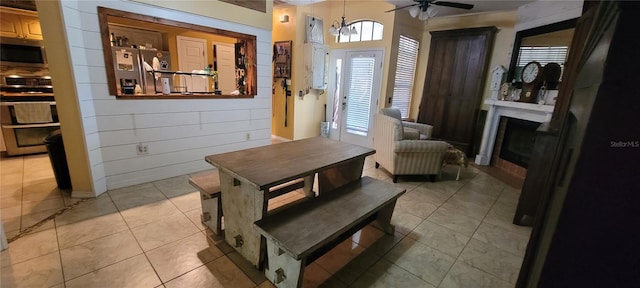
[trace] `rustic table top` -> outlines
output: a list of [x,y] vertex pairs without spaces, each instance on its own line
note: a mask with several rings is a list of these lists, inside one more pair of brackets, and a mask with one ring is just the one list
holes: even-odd
[[365,157],[375,153],[374,149],[346,143],[321,137],[315,137],[306,139],[293,141],[225,153],[206,156],[205,160],[209,163],[239,179],[256,186],[261,190],[315,173],[319,171],[359,157]]

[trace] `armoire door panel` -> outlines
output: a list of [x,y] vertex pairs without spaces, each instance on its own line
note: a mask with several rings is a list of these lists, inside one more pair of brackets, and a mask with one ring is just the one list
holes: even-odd
[[496,28],[492,27],[477,28],[432,32],[430,51],[424,90],[417,122],[433,125],[434,127],[432,136],[449,142],[470,155],[473,145],[473,137],[476,118],[482,96],[488,61]]

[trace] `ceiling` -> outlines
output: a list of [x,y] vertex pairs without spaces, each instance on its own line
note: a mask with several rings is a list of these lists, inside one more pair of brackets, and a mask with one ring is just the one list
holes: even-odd
[[[493,11],[514,10],[523,5],[535,1],[529,0],[504,0],[500,1],[490,0],[446,0],[450,2],[458,2],[468,4],[473,4],[474,8],[470,10],[460,9],[434,5],[438,11],[437,17],[457,15],[481,13]],[[274,6],[285,5],[306,5],[326,1],[338,1],[336,0],[274,0]],[[384,0],[387,2],[400,7],[418,3],[412,0]],[[367,1],[365,0],[346,0],[349,1]]]
[[[434,5],[438,12],[436,16],[437,17],[468,14],[483,13],[494,11],[516,10],[519,7],[528,3],[535,2],[530,0],[504,0],[500,1],[488,0],[446,0],[449,2],[455,2],[475,5],[473,6],[475,7],[470,10]],[[386,0],[386,1],[399,7],[405,6],[418,3],[412,0]],[[402,10],[409,10],[406,8]]]
[[320,2],[324,2],[326,0],[273,0],[273,4],[274,6],[285,5],[294,5],[296,6],[301,5],[305,5],[312,4]]

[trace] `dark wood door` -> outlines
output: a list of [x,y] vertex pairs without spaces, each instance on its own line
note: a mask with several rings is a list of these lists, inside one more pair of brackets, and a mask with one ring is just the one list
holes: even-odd
[[418,122],[434,125],[432,137],[445,140],[470,155],[473,148],[473,137],[487,71],[488,62],[494,40],[495,27],[483,27],[477,28],[431,32],[432,36],[427,72],[418,118]]

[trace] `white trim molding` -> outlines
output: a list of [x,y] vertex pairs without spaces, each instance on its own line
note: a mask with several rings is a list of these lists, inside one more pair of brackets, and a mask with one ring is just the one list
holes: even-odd
[[475,164],[486,166],[490,164],[497,133],[500,117],[503,116],[542,123],[550,120],[555,106],[547,105],[541,105],[528,103],[507,101],[487,99],[483,102],[490,106],[486,119],[482,139],[480,151],[475,160]]

